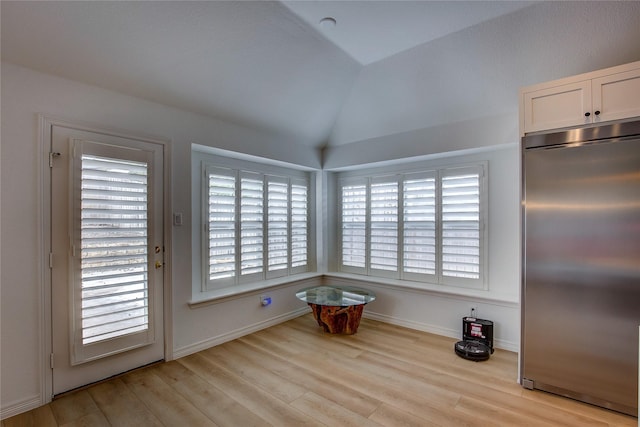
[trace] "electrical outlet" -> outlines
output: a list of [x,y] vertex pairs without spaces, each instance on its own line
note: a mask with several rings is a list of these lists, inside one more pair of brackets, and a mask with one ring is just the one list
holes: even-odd
[[261,305],[265,307],[270,305],[272,301],[270,296],[263,295],[261,296],[260,297],[260,301]]
[[470,307],[470,316],[472,317],[476,317],[477,315],[477,306],[473,305],[471,306]]

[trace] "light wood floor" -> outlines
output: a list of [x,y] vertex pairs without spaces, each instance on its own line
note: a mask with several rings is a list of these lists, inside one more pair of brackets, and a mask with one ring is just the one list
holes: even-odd
[[324,334],[310,314],[175,361],[148,367],[90,387],[55,400],[50,404],[3,421],[2,427],[27,426],[232,426],[236,427],[313,425],[332,426],[551,426],[637,426],[637,419],[546,393],[526,390],[516,383],[518,359],[514,353],[497,350],[488,361],[476,363],[459,358],[453,353],[453,344],[456,340],[364,319],[357,334],[352,336]]

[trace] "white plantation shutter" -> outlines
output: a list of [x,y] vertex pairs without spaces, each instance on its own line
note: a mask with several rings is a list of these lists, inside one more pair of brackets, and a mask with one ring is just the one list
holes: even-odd
[[341,187],[341,205],[342,263],[343,267],[361,269],[366,268],[366,234],[367,200],[367,184],[363,182],[361,183],[344,183]]
[[299,269],[307,266],[308,248],[308,208],[309,204],[308,195],[308,183],[305,181],[292,180],[291,189],[291,265],[292,269]]
[[345,177],[340,179],[341,227],[341,262],[340,267],[342,271],[375,276],[474,288],[483,288],[486,284],[484,261],[484,164],[476,166],[451,168],[421,172],[402,173],[395,176]]
[[449,169],[443,171],[441,180],[442,194],[442,216],[441,220],[442,236],[442,276],[446,277],[470,279],[480,279],[480,273],[481,261],[480,257],[481,241],[481,207],[480,203],[481,171],[476,169]]
[[372,270],[397,271],[398,261],[398,185],[397,178],[393,178],[388,182],[387,178],[380,181],[374,180],[370,186],[370,267]]
[[270,175],[257,170],[233,169],[203,162],[204,179],[203,183],[204,200],[204,228],[207,233],[204,245],[206,275],[201,288],[202,292],[305,272],[309,270],[310,220],[309,214],[310,198],[309,179],[301,172],[294,176]]
[[74,365],[151,343],[155,340],[151,308],[152,292],[150,285],[150,236],[154,217],[150,209],[152,172],[150,168],[151,161],[148,152],[123,148],[82,140],[73,140],[72,185],[71,282],[73,288],[71,310],[72,343],[71,364]]
[[413,174],[404,177],[403,184],[403,265],[404,278],[416,278],[416,275],[428,275],[435,276],[437,272],[437,265],[436,252],[437,248],[436,233],[436,185],[435,174]]
[[265,179],[260,175],[243,172],[241,177],[240,220],[240,251],[241,255],[240,264],[240,274],[244,276],[261,273],[263,272],[264,232],[264,199],[263,184]]
[[285,275],[287,272],[289,256],[288,232],[289,224],[289,188],[287,179],[278,177],[273,177],[269,176],[267,179],[267,189],[268,219],[267,223],[268,235],[267,253],[269,277],[275,277],[279,275]]
[[207,202],[206,207],[208,235],[207,256],[207,273],[208,281],[232,280],[236,275],[236,249],[236,175],[234,171],[221,168],[208,168],[206,172],[207,182]]
[[147,296],[148,278],[147,205],[147,163],[116,160],[83,154],[81,178],[81,220],[80,265],[82,312],[82,344],[85,345],[147,329],[149,304]]

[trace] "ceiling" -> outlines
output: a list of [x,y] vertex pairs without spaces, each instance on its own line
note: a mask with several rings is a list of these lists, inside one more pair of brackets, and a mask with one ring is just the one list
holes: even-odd
[[[2,60],[48,73],[113,90],[185,110],[293,138],[303,144],[320,147],[326,144],[346,98],[363,68],[372,63],[446,35],[530,5],[533,2],[507,1],[260,1],[146,2],[110,1],[73,2],[47,1],[41,2],[1,1],[1,43]],[[330,16],[338,22],[336,26],[326,29],[318,25],[321,18]]]
[[[395,54],[466,28],[528,6],[535,2],[528,1],[409,1],[285,1],[284,4],[307,23],[361,64],[365,65],[378,61]],[[324,17],[333,17],[337,25],[326,27],[319,24]]]

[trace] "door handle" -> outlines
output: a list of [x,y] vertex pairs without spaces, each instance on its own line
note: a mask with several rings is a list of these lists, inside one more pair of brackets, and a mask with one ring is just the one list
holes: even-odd
[[158,269],[162,267],[163,265],[163,263],[159,261],[156,261],[155,264],[155,268]]

